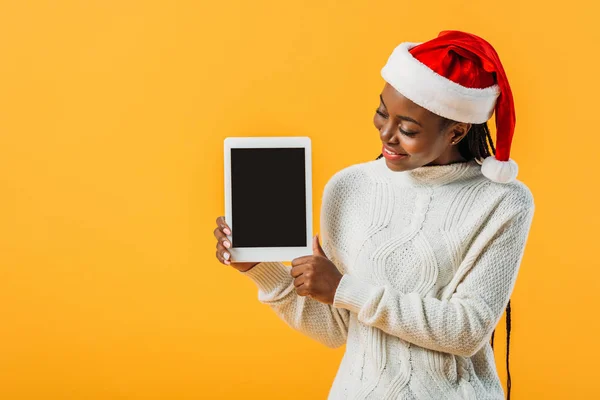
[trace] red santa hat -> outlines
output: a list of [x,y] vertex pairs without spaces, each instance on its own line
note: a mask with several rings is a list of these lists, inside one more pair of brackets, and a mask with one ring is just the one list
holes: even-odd
[[422,43],[404,42],[397,46],[382,69],[381,74],[385,81],[410,100],[436,114],[456,121],[477,124],[488,122],[495,110],[496,118],[496,155],[485,158],[481,164],[481,169],[484,176],[495,182],[506,183],[513,181],[518,174],[518,167],[515,161],[509,158],[512,139],[516,120],[512,93],[504,69],[496,52],[490,44],[481,38],[472,34],[451,30],[441,32],[435,39]]

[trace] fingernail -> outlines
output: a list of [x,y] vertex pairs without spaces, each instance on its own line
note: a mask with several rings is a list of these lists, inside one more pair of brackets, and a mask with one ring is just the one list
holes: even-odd
[[228,235],[232,234],[231,233],[231,232],[228,228],[224,228],[224,232]]
[[226,251],[223,255],[223,256],[225,260],[229,260],[230,256],[231,255],[227,252]]
[[229,241],[225,240],[223,242],[225,247],[228,248],[230,248],[230,244]]

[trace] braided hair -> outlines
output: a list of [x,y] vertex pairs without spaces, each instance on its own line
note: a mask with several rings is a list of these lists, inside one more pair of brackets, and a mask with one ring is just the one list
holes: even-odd
[[[476,159],[481,161],[493,153],[495,156],[495,149],[491,135],[487,123],[479,124],[472,124],[466,136],[458,144],[458,149],[461,156],[468,160]],[[511,379],[509,367],[509,352],[511,324],[511,305],[509,299],[506,309],[507,348],[506,353],[507,383],[507,400],[510,400],[511,383]],[[440,116],[441,120],[441,131],[445,130],[449,125],[455,121]],[[491,347],[494,348],[494,340],[495,328],[491,336]],[[380,154],[376,159],[382,158],[384,154]],[[491,154],[489,150],[488,143],[492,150]]]

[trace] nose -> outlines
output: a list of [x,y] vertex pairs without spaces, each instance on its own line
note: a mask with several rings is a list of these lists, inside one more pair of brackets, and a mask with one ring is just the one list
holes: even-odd
[[379,130],[380,134],[380,138],[382,142],[384,142],[389,143],[394,136],[395,133],[397,129],[395,126],[394,122],[390,119],[383,124]]

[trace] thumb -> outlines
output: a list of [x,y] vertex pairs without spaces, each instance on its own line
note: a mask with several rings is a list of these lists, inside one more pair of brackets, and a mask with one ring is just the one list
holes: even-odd
[[319,242],[319,234],[316,234],[313,238],[313,255],[319,255],[323,256],[327,258],[327,257],[321,246]]

